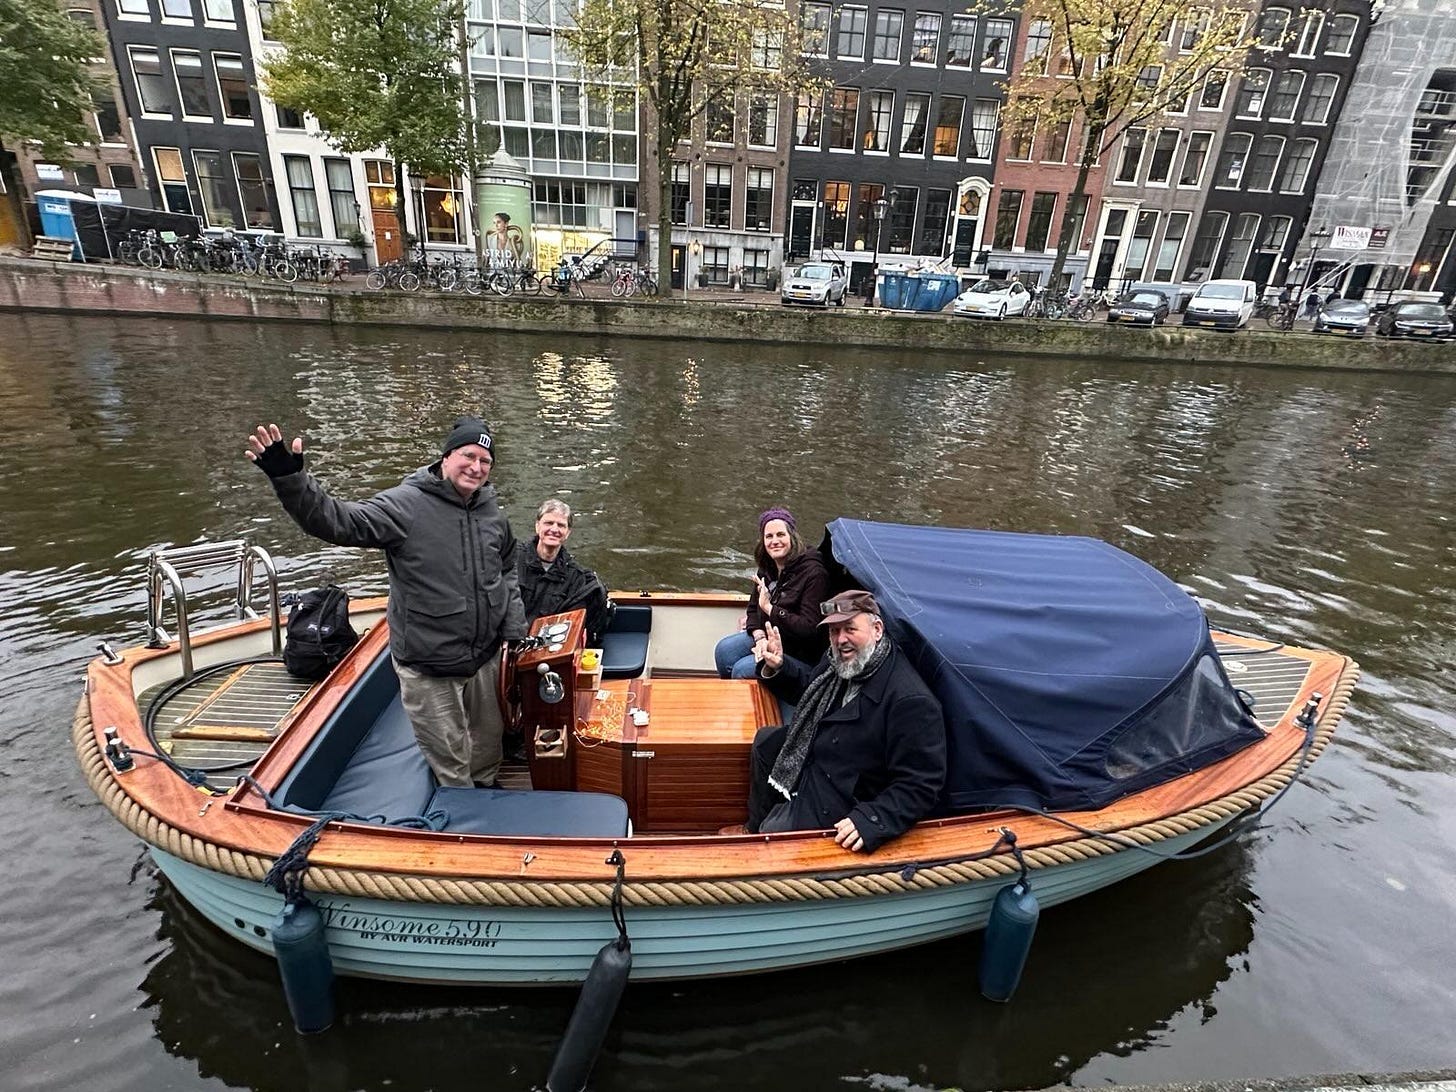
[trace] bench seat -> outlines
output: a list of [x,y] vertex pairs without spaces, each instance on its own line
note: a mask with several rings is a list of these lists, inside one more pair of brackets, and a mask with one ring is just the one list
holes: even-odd
[[441,787],[432,795],[427,811],[442,810],[450,817],[444,829],[452,833],[504,836],[541,837],[622,838],[629,834],[628,808],[622,797],[589,792],[517,791],[513,790]]

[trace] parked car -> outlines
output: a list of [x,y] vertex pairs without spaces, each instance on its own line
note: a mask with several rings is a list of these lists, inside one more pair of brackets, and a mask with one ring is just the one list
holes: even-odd
[[1371,319],[1370,307],[1364,301],[1339,299],[1328,302],[1322,306],[1314,321],[1312,332],[1338,334],[1357,337],[1363,337],[1368,331]]
[[1003,319],[1009,315],[1024,315],[1033,298],[1027,288],[1020,281],[1009,281],[982,279],[956,297],[952,304],[952,314]]
[[1379,317],[1376,330],[1378,334],[1391,337],[1420,337],[1433,339],[1451,337],[1453,330],[1453,324],[1445,309],[1436,303],[1413,302],[1401,302],[1383,312]]
[[1185,326],[1204,326],[1232,330],[1247,326],[1252,315],[1257,297],[1257,285],[1251,280],[1210,280],[1199,286],[1188,303],[1181,322]]
[[1112,323],[1145,324],[1151,326],[1161,324],[1167,319],[1170,311],[1169,298],[1162,292],[1149,289],[1136,289],[1125,294],[1109,308],[1107,322]]
[[803,265],[790,277],[786,279],[781,290],[781,303],[786,304],[798,303],[828,308],[831,303],[844,307],[848,284],[844,265],[836,262],[808,262]]

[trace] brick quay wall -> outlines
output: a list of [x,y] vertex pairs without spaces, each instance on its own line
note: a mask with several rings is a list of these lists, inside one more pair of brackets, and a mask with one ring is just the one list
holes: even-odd
[[1171,326],[1134,330],[1096,321],[982,321],[851,306],[823,311],[779,306],[776,293],[732,294],[694,291],[690,299],[618,300],[613,298],[497,297],[433,293],[369,292],[360,284],[343,286],[289,285],[228,277],[0,257],[0,310],[269,322],[296,322],[673,339],[928,350],[978,358],[1024,356],[1200,364],[1314,368],[1456,375],[1456,343],[1437,344],[1370,337],[1360,340],[1252,329],[1231,333]]

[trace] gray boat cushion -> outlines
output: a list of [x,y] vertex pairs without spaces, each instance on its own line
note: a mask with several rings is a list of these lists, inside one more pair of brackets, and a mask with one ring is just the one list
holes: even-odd
[[652,607],[645,605],[619,605],[614,612],[609,630],[603,637],[602,675],[606,679],[638,678],[645,672],[652,619]]
[[625,838],[628,832],[628,808],[623,798],[600,793],[461,788],[442,787],[436,790],[428,806],[429,810],[443,810],[450,818],[444,829],[449,832],[504,836],[589,837]]
[[425,814],[437,783],[420,749],[397,693],[354,752],[319,810],[341,811],[368,816],[382,815],[386,821]]

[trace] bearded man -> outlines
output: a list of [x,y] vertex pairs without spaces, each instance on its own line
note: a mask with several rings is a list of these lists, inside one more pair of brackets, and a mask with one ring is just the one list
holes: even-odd
[[766,645],[758,676],[776,696],[797,706],[790,725],[760,729],[753,743],[748,833],[833,828],[837,845],[853,852],[872,852],[931,813],[939,798],[946,775],[945,722],[940,704],[886,631],[877,602],[869,592],[852,589],[821,605],[822,625],[828,627],[829,651],[812,672],[784,655],[777,626],[766,625]]

